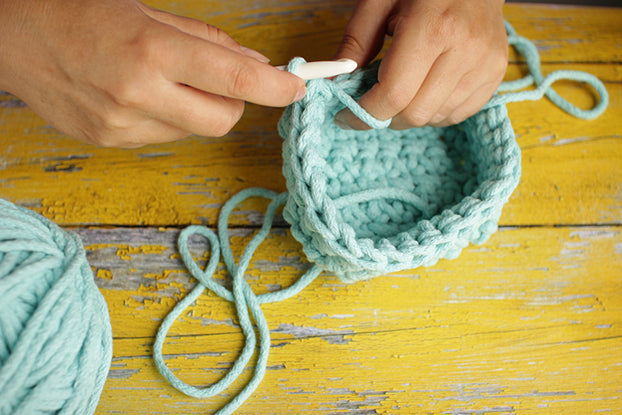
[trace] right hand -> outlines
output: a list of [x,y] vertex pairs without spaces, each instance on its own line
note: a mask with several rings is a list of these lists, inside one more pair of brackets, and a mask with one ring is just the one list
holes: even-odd
[[[366,65],[380,50],[387,34],[394,38],[378,68],[378,82],[359,99],[358,103],[376,118],[383,120],[393,118],[389,128],[400,130],[429,125],[441,127],[456,124],[477,113],[488,101],[501,83],[507,67],[508,46],[503,17],[503,0],[359,0],[347,28],[336,58],[354,59],[360,67]],[[343,128],[370,129],[349,110],[343,110],[336,115],[335,122]]]
[[242,115],[245,101],[268,106],[285,106],[302,98],[305,92],[303,80],[287,72],[278,70],[267,64],[268,59],[257,52],[243,47],[221,30],[196,20],[178,16],[146,6],[137,0],[0,0],[0,88],[19,97],[44,119],[61,131],[80,140],[102,146],[136,147],[151,143],[172,141],[194,134],[205,136],[222,136],[232,128]]

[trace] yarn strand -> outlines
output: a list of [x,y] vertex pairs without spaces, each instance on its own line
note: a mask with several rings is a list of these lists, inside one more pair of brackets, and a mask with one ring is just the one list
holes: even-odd
[[[530,40],[518,35],[513,27],[506,20],[505,24],[508,35],[508,43],[514,47],[525,59],[530,73],[521,79],[502,83],[496,92],[515,91],[496,95],[485,105],[484,109],[513,102],[538,100],[545,96],[558,107],[574,117],[582,119],[594,119],[601,115],[607,107],[609,102],[608,93],[603,83],[595,76],[585,72],[570,70],[561,70],[553,71],[545,77],[542,73],[540,59],[536,46]],[[568,80],[586,83],[595,89],[599,97],[598,101],[593,108],[586,110],[579,108],[565,99],[552,88],[552,84],[560,80]],[[532,90],[517,91],[535,84],[536,88]]]
[[[545,77],[541,74],[539,54],[534,44],[522,37],[506,22],[509,44],[525,57],[530,73],[521,79],[502,83],[496,94],[480,112],[457,126],[442,128],[426,127],[398,132],[388,129],[391,120],[377,120],[355,101],[377,80],[378,61],[368,67],[332,80],[322,79],[307,81],[307,96],[285,109],[278,125],[279,134],[283,137],[283,171],[289,193],[276,193],[259,187],[241,191],[224,204],[219,217],[218,235],[206,227],[190,226],[180,233],[178,244],[182,260],[199,283],[165,318],[156,336],[154,358],[159,371],[178,390],[193,397],[206,398],[223,392],[246,368],[259,341],[257,362],[251,379],[217,414],[231,414],[252,394],[265,374],[270,346],[270,331],[260,304],[284,300],[297,294],[325,270],[346,282],[353,282],[404,269],[431,265],[441,258],[455,258],[468,243],[482,243],[496,230],[501,210],[519,181],[521,165],[520,149],[507,114],[506,103],[547,97],[557,106],[575,117],[589,119],[599,116],[608,105],[608,94],[602,82],[592,75],[575,71],[555,71]],[[171,325],[206,289],[234,304],[245,341],[243,348],[230,370],[216,383],[203,388],[188,385],[174,375],[165,363],[162,348]],[[290,223],[292,236],[300,242],[308,260],[315,264],[291,286],[257,296],[244,278],[254,252],[270,231],[276,210],[284,204],[284,219]],[[245,199],[258,196],[270,200],[263,224],[245,248],[237,263],[232,253],[227,224],[233,209]],[[552,89],[552,83],[564,79],[587,83],[597,91],[600,100],[589,110],[580,109],[563,98]],[[204,271],[193,261],[188,249],[188,238],[194,234],[205,236],[211,247],[211,256]],[[334,125],[332,117],[345,106],[373,129],[361,132],[341,130]],[[221,255],[232,280],[231,291],[216,282],[212,278]],[[293,72],[305,59],[293,58],[287,69]],[[534,90],[522,90],[534,85]]]
[[[267,236],[278,208],[286,202],[287,193],[278,194],[265,189],[251,188],[241,191],[224,204],[219,217],[218,236],[208,227],[193,225],[182,230],[178,239],[178,247],[183,261],[189,271],[198,282],[191,292],[182,299],[164,319],[157,333],[153,352],[156,365],[162,375],[176,388],[187,395],[197,398],[207,398],[219,394],[231,386],[248,364],[254,352],[257,340],[251,317],[255,320],[259,337],[259,351],[253,377],[217,414],[222,415],[231,414],[254,392],[265,374],[270,348],[270,332],[260,304],[281,301],[297,294],[314,280],[321,272],[321,268],[314,266],[289,287],[276,291],[259,295],[255,294],[244,278],[244,274],[256,249]],[[173,323],[205,290],[209,289],[223,299],[234,303],[237,312],[239,323],[245,338],[243,349],[231,368],[218,382],[206,387],[195,387],[184,382],[171,371],[166,364],[162,350],[167,335]],[[230,247],[228,228],[228,218],[235,207],[245,199],[257,196],[262,197],[271,201],[266,211],[264,223],[245,248],[237,265]],[[188,246],[188,240],[194,233],[206,238],[210,245],[211,255],[205,270],[201,270],[191,256]],[[214,281],[213,277],[221,255],[232,278],[233,287],[231,291]]]

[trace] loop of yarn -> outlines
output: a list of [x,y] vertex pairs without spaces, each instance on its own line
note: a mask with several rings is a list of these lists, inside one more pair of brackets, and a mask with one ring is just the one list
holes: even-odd
[[[558,107],[579,118],[594,118],[604,111],[608,103],[608,95],[603,83],[591,74],[574,71],[556,71],[545,77],[541,74],[539,54],[532,42],[518,35],[506,21],[509,43],[524,55],[531,74],[517,81],[502,84],[499,91],[514,91],[495,95],[481,111],[459,125],[442,128],[425,127],[402,131],[383,129],[390,120],[374,120],[355,101],[376,82],[379,62],[352,74],[339,76],[333,81],[322,79],[307,82],[308,93],[303,99],[287,108],[279,123],[279,132],[285,141],[283,146],[284,172],[289,194],[283,217],[292,225],[292,235],[301,243],[308,259],[348,283],[390,272],[434,264],[439,258],[455,258],[468,243],[483,243],[496,229],[502,208],[518,183],[520,175],[520,151],[504,105],[509,102],[538,99],[545,95]],[[550,87],[559,79],[577,80],[593,86],[599,95],[600,101],[591,110],[583,110],[566,101]],[[368,131],[345,131],[336,126],[333,121],[335,114],[346,106],[375,129]],[[535,90],[515,91],[536,83]]]
[[[259,353],[253,376],[240,392],[217,413],[220,415],[231,414],[249,397],[259,384],[265,373],[270,347],[270,331],[259,304],[284,300],[297,294],[321,273],[321,269],[315,265],[290,287],[260,295],[254,293],[244,278],[244,274],[256,249],[269,233],[276,210],[285,203],[287,193],[277,194],[265,189],[249,188],[232,197],[224,206],[219,217],[218,236],[211,230],[203,226],[190,226],[182,231],[178,240],[178,247],[183,261],[190,272],[198,281],[197,286],[177,304],[171,312],[167,315],[158,331],[154,345],[154,360],[160,372],[172,385],[185,394],[198,398],[211,397],[220,393],[230,386],[233,381],[237,379],[247,365],[255,350],[257,339],[250,316],[256,323],[259,336]],[[162,348],[169,330],[176,319],[203,293],[206,287],[220,297],[235,304],[239,323],[245,338],[245,343],[241,353],[224,377],[210,386],[201,388],[188,385],[173,374],[164,361]],[[234,207],[246,199],[254,196],[263,197],[271,201],[267,209],[263,225],[247,246],[236,265],[229,243],[228,226],[228,218]],[[211,256],[205,270],[201,270],[192,257],[188,248],[188,238],[194,234],[202,235],[210,242]],[[231,291],[215,282],[212,278],[221,255],[232,278],[232,287]]]
[[61,414],[94,414],[109,369],[112,355],[112,336],[107,306],[96,285],[81,242],[77,235],[66,232],[40,215],[0,199],[0,415]]
[[[514,28],[506,20],[505,24],[508,35],[508,43],[514,47],[520,54],[524,56],[530,73],[523,78],[513,81],[505,82],[498,88],[498,92],[519,90],[535,84],[536,88],[532,90],[521,91],[495,95],[483,108],[488,108],[512,102],[541,99],[545,95],[557,106],[569,114],[581,119],[594,119],[601,115],[608,106],[609,98],[608,93],[603,83],[595,76],[585,72],[569,70],[560,70],[554,71],[544,77],[540,68],[540,58],[536,46],[529,40],[517,34]],[[586,110],[579,108],[562,97],[552,88],[552,84],[560,80],[567,80],[585,83],[593,87],[599,96],[599,100],[593,108]]]
[[[515,91],[495,96],[480,112],[458,125],[441,128],[426,127],[400,131],[386,129],[392,120],[377,120],[358,105],[357,100],[377,82],[379,60],[366,68],[330,80],[319,79],[307,81],[307,94],[302,100],[287,107],[277,126],[283,139],[283,169],[288,193],[279,194],[263,189],[249,189],[236,195],[225,204],[219,218],[218,237],[208,228],[192,226],[181,232],[179,248],[184,263],[199,283],[166,317],[158,333],[154,347],[154,359],[163,376],[175,387],[188,395],[202,398],[218,394],[228,387],[249,362],[257,341],[250,317],[255,320],[260,339],[259,355],[253,378],[218,414],[230,414],[252,393],[265,373],[270,344],[269,329],[260,307],[262,303],[282,300],[298,293],[324,270],[336,275],[343,281],[352,282],[400,270],[432,265],[440,258],[455,259],[468,243],[481,244],[496,230],[502,208],[519,182],[521,167],[521,154],[505,106],[509,102],[537,99],[545,95],[557,106],[578,118],[594,118],[607,107],[608,96],[603,84],[592,75],[571,71],[557,71],[546,77],[542,77],[537,49],[531,42],[518,36],[510,25],[506,24],[509,41],[526,59],[531,74],[519,80],[502,84],[498,92]],[[220,381],[206,388],[198,388],[185,384],[166,367],[161,349],[171,324],[206,288],[226,300],[234,302],[245,339],[244,348],[231,369]],[[313,267],[290,288],[256,296],[244,279],[244,273],[256,248],[268,233],[277,207],[285,202],[283,214]],[[253,238],[236,264],[230,249],[227,228],[228,217],[234,206],[249,196],[261,196],[271,200],[262,228]],[[551,84],[560,79],[571,79],[592,84],[601,98],[592,110],[582,110],[569,103],[551,89]],[[204,272],[190,257],[187,245],[189,234],[201,234],[211,243],[212,255]],[[369,131],[342,130],[333,123],[336,113],[346,107],[371,127]],[[221,253],[234,284],[231,291],[211,280]],[[295,57],[287,67],[291,72],[305,60]],[[536,83],[535,90],[514,92]]]

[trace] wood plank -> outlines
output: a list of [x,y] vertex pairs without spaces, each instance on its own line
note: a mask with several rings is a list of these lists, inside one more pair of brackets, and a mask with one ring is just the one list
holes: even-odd
[[[178,142],[131,150],[95,148],[62,136],[39,119],[27,108],[0,108],[0,134],[3,152],[0,165],[1,196],[18,204],[30,207],[63,225],[182,225],[190,223],[215,223],[220,206],[233,194],[247,187],[260,186],[279,191],[285,190],[281,169],[281,140],[275,131],[280,111],[249,105],[245,116],[232,133],[221,139],[195,137]],[[509,113],[523,151],[523,179],[500,221],[503,225],[548,224],[620,223],[622,219],[621,207],[622,183],[622,83],[608,83],[611,100],[610,107],[601,118],[591,121],[575,120],[546,101],[509,104]],[[591,96],[575,85],[562,84],[556,89],[585,108],[591,104]],[[235,224],[257,224],[257,205],[249,204],[247,214],[234,217]]]
[[[619,399],[622,371],[622,226],[507,228],[493,235],[490,241],[479,247],[468,247],[456,261],[440,261],[436,266],[398,273],[355,284],[344,284],[330,276],[322,276],[296,298],[262,306],[272,332],[270,369],[258,391],[238,413],[443,413],[483,412],[584,413],[595,411],[621,412],[622,403]],[[76,229],[85,242],[100,287],[111,309],[114,338],[114,361],[97,413],[207,413],[231,397],[225,394],[212,400],[194,400],[174,391],[158,374],[151,359],[151,346],[159,321],[194,284],[182,269],[174,248],[177,229]],[[164,351],[170,364],[185,381],[204,385],[222,376],[243,345],[230,304],[206,294],[173,327]],[[280,228],[260,247],[247,275],[253,290],[262,293],[289,284],[305,269],[297,243]],[[249,229],[234,230],[233,246],[236,254],[249,239]],[[190,250],[205,261],[204,241],[192,238]]]
[[[270,367],[257,391],[235,414],[327,414],[500,413],[563,413],[584,414],[597,412],[618,413],[622,410],[620,387],[622,347],[619,336],[587,340],[578,335],[572,335],[572,326],[563,331],[561,340],[553,327],[547,330],[524,330],[519,333],[500,330],[493,332],[475,332],[465,338],[455,334],[450,327],[353,335],[340,344],[325,336],[285,341],[274,339],[271,351]],[[226,395],[200,400],[187,397],[166,384],[150,361],[150,345],[142,339],[120,339],[114,341],[115,353],[109,378],[95,414],[201,414],[212,413],[233,397],[250,375],[248,370],[244,379],[234,383]],[[184,337],[182,350],[168,347],[173,367],[184,366],[177,373],[186,381],[199,386],[219,380],[236,354],[229,352],[242,346],[238,335]],[[211,347],[212,353],[204,353],[206,345]]]
[[[263,305],[273,328],[281,324],[315,328],[319,330],[337,330],[333,335],[364,331],[386,331],[445,323],[464,327],[467,333],[474,327],[520,329],[524,327],[548,327],[552,321],[574,325],[579,319],[590,327],[619,320],[622,309],[621,283],[622,269],[622,229],[618,226],[578,227],[507,228],[495,234],[484,245],[467,247],[456,261],[442,260],[435,266],[406,271],[356,284],[346,284],[331,276],[321,276],[299,296],[282,303]],[[95,271],[97,282],[108,302],[116,337],[152,337],[165,314],[196,284],[186,272],[175,247],[178,231],[174,229],[88,229],[80,228],[78,233],[84,241],[89,262]],[[270,237],[260,246],[247,272],[248,283],[258,294],[291,285],[309,266],[299,245],[284,229],[274,229]],[[238,329],[232,305],[207,292],[171,331],[173,335],[235,333]],[[239,255],[253,233],[252,229],[236,229],[231,232],[234,255]],[[190,249],[202,265],[208,257],[206,241],[197,236],[191,239]],[[228,279],[221,265],[216,278],[223,283]]]
[[[249,186],[265,186],[279,191],[285,188],[281,172],[281,142],[275,127],[281,111],[249,105],[244,118],[227,138],[213,139],[196,137],[179,142],[131,150],[100,149],[66,138],[36,116],[18,100],[3,94],[0,98],[0,196],[32,208],[63,225],[184,225],[190,223],[214,223],[220,205],[234,193]],[[524,178],[500,222],[505,225],[546,224],[621,223],[622,172],[620,131],[622,127],[622,71],[619,62],[620,9],[552,7],[509,5],[505,7],[509,18],[525,36],[549,43],[542,47],[543,59],[551,61],[568,61],[574,63],[545,65],[544,71],[575,68],[592,72],[606,80],[611,96],[611,106],[600,119],[588,122],[573,119],[546,102],[509,104],[510,116],[525,153]],[[275,64],[292,57],[291,50],[312,50],[322,54],[333,49],[350,12],[352,1],[257,2],[223,1],[200,2],[185,0],[152,2],[156,6],[199,18],[209,17],[244,41],[275,57]],[[585,107],[591,105],[592,97],[585,90],[568,84],[557,87],[563,95]],[[234,224],[257,225],[257,205],[249,204],[248,214],[236,216]],[[512,64],[507,78],[517,77],[519,67]],[[299,48],[287,49],[288,42],[302,42]],[[315,48],[307,47],[311,40]],[[589,47],[579,47],[589,41]],[[563,53],[563,59],[553,53]]]
[[[506,4],[506,16],[521,34],[536,41],[542,55],[544,74],[559,68],[591,71],[605,81],[611,96],[610,108],[600,119],[588,122],[573,119],[546,102],[509,104],[509,112],[523,152],[523,179],[501,216],[503,227],[485,245],[467,247],[458,259],[353,284],[342,283],[335,276],[321,276],[296,298],[263,306],[273,341],[268,371],[258,391],[237,414],[297,413],[401,414],[424,413],[622,413],[622,139],[622,9],[560,7]],[[220,205],[235,192],[253,185],[282,190],[281,141],[274,128],[282,110],[249,105],[242,121],[224,139],[196,138],[134,150],[100,149],[70,140],[47,125],[14,97],[0,93],[0,196],[29,207],[76,231],[86,244],[88,258],[110,310],[114,337],[114,359],[97,414],[211,413],[229,399],[251,375],[248,369],[231,390],[212,400],[194,400],[175,391],[156,371],[151,356],[154,336],[164,316],[195,284],[182,265],[174,243],[180,227],[192,222],[214,225]],[[242,0],[151,0],[151,5],[207,21],[223,28],[243,44],[258,49],[280,64],[303,51],[308,59],[328,59],[337,46],[355,0],[246,1]],[[206,293],[174,325],[164,351],[172,368],[186,381],[202,386],[219,378],[236,357],[243,343],[233,305]],[[309,265],[281,219],[269,238],[259,248],[246,276],[256,292],[272,291],[291,284]],[[266,203],[252,200],[232,216],[233,251],[238,256],[259,223]],[[555,87],[572,101],[586,108],[594,101],[589,91],[567,82]],[[203,239],[191,239],[191,250],[202,264],[208,259]],[[516,78],[524,67],[513,53],[506,79]],[[215,278],[226,281],[222,263]]]
[[[332,57],[338,46],[345,26],[356,0],[310,0],[291,2],[283,2],[276,0],[265,0],[249,4],[246,0],[207,1],[185,0],[178,1],[164,0],[151,0],[146,3],[159,8],[203,20],[225,30],[241,43],[258,50],[271,58],[275,64],[283,63],[302,53],[309,60],[326,59]],[[535,41],[541,52],[543,61],[562,62],[574,61],[585,62],[622,62],[622,30],[619,23],[622,19],[622,10],[618,8],[607,8],[543,5],[505,4],[504,10],[505,18],[514,25],[519,34]]]

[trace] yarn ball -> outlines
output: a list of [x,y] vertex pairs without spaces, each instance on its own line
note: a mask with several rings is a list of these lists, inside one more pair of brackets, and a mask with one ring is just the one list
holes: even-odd
[[77,235],[64,231],[47,219],[35,213],[0,199],[0,415],[19,414],[94,414],[109,369],[112,353],[112,335],[106,304],[96,285],[81,242]]
[[[484,109],[460,124],[443,128],[425,127],[399,131],[386,128],[389,122],[376,120],[364,111],[355,101],[377,81],[378,61],[375,65],[331,81],[323,79],[308,81],[305,99],[288,107],[279,123],[279,131],[283,139],[283,170],[289,194],[283,215],[290,224],[293,236],[300,242],[308,259],[347,283],[400,270],[432,265],[440,258],[454,258],[470,243],[482,243],[496,230],[502,208],[519,182],[522,157],[504,104]],[[373,129],[364,131],[340,129],[334,122],[335,114],[347,106]]]

